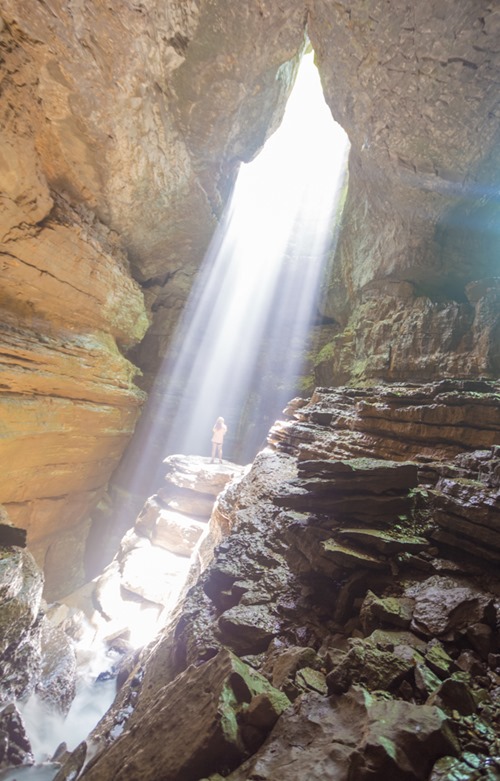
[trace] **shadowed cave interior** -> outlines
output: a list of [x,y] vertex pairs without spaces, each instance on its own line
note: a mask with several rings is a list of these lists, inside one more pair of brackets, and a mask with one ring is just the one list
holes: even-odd
[[[365,2],[196,0],[121,4],[3,1],[0,11],[2,146],[0,153],[2,472],[0,479],[0,779],[54,779],[58,781],[299,781],[305,778],[412,781],[474,781],[500,778],[500,655],[498,562],[500,555],[499,58],[500,10],[490,3],[445,0],[441,5]],[[228,423],[222,462],[210,463],[212,427],[218,414]],[[298,133],[286,151],[287,127]]]

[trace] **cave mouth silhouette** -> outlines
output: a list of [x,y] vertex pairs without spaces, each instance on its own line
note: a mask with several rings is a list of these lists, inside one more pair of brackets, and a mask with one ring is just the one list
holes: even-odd
[[281,124],[252,162],[241,165],[228,208],[206,255],[182,317],[172,347],[173,360],[167,358],[160,373],[160,383],[168,379],[164,395],[166,406],[175,401],[175,411],[164,412],[172,422],[164,453],[209,454],[212,425],[219,415],[224,417],[228,426],[223,457],[247,464],[265,443],[266,433],[289,399],[298,393],[308,337],[317,316],[317,302],[327,259],[332,253],[346,179],[349,142],[344,130],[335,122],[325,101],[312,49],[302,59]]

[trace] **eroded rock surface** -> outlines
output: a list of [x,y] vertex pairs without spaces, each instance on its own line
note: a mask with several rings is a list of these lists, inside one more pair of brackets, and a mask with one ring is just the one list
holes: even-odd
[[[275,425],[269,436],[274,445],[260,453],[249,471],[232,483],[219,499],[225,515],[233,520],[233,531],[218,547],[213,561],[185,598],[180,614],[138,663],[114,705],[90,738],[94,759],[79,777],[96,781],[122,776],[134,781],[157,774],[160,751],[165,781],[231,778],[235,781],[292,778],[392,778],[402,781],[445,777],[443,768],[474,766],[479,773],[498,775],[500,768],[498,689],[500,684],[499,585],[496,568],[474,555],[434,540],[436,525],[430,488],[448,471],[478,462],[464,414],[471,409],[470,389],[459,382],[446,384],[446,404],[435,386],[400,388],[387,399],[408,413],[409,423],[401,424],[401,453],[395,455],[396,425],[391,417],[392,442],[383,429],[373,432],[372,404],[360,405],[358,392],[322,391],[308,404],[293,404],[293,420]],[[205,718],[197,704],[222,660],[232,657],[261,675],[292,702],[273,723],[268,705],[252,705],[252,727],[259,725],[259,740],[245,748],[251,755],[246,762],[238,734],[212,752],[212,738],[192,751],[197,763],[187,769],[179,747]],[[175,724],[175,741],[150,739],[140,726],[167,691],[174,692],[182,683],[192,696],[185,695],[184,709],[197,708],[188,725]],[[357,483],[366,505],[374,504],[369,524],[339,504],[314,506],[338,477],[340,490],[354,495]],[[398,519],[378,504],[377,499],[392,490],[413,500]],[[475,402],[484,410],[499,409],[497,388],[486,384],[475,389]],[[481,450],[481,475],[495,475],[495,451]],[[325,559],[326,541],[339,537],[346,554]],[[362,461],[352,455],[359,447],[359,432],[366,425],[365,441],[372,455]],[[311,510],[285,508],[306,490],[311,497]],[[437,434],[431,459],[431,441],[416,436],[431,423]],[[350,428],[336,430],[331,422],[349,419]],[[360,392],[364,399],[375,397],[375,388]],[[307,541],[307,563],[304,567],[304,537]],[[249,723],[240,717],[240,728]]]
[[244,468],[230,462],[211,464],[208,458],[178,455],[165,458],[165,485],[146,502],[133,527],[126,532],[112,561],[97,578],[64,599],[65,604],[83,609],[98,635],[112,644],[113,638],[133,639],[134,646],[142,647],[164,626],[181,597],[211,560],[214,547],[230,531],[230,524],[218,510],[218,494],[224,495],[223,489],[242,474]]

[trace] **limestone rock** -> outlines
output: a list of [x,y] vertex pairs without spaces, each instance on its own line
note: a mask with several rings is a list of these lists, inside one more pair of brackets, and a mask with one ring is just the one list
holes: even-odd
[[417,779],[424,781],[438,757],[456,753],[456,745],[444,713],[433,706],[419,706],[400,701],[377,700],[359,686],[342,697],[335,696],[325,699],[318,694],[309,694],[302,697],[293,714],[278,722],[268,742],[251,760],[229,776],[230,781],[247,781],[257,775],[264,781],[273,781],[281,777],[291,781],[301,781],[306,777],[342,781],[355,777],[361,781],[370,778]]
[[415,601],[413,620],[419,631],[427,635],[439,636],[466,629],[470,624],[480,621],[486,616],[494,617],[493,600],[491,596],[480,591],[465,580],[435,575],[427,579],[407,592]]
[[276,502],[292,509],[300,511],[305,510],[315,513],[327,513],[364,522],[377,521],[382,517],[387,520],[397,519],[399,515],[409,512],[413,504],[408,490],[417,484],[417,468],[415,464],[398,463],[376,459],[359,459],[328,461],[326,467],[320,462],[306,462],[299,465],[299,477],[290,484],[291,491],[283,496],[278,496]]
[[380,689],[393,690],[413,670],[414,660],[410,658],[405,658],[391,651],[383,651],[378,649],[368,641],[352,640],[350,649],[339,663],[327,676],[328,692],[339,694],[347,691],[353,683],[358,682],[371,691]]
[[408,533],[391,529],[390,531],[378,529],[360,528],[342,528],[337,530],[337,536],[348,539],[361,544],[368,549],[375,550],[387,555],[400,552],[416,552],[424,550],[429,547],[429,542],[425,537],[421,537]]
[[295,677],[295,682],[298,688],[304,691],[314,691],[324,695],[328,694],[328,687],[325,676],[321,671],[315,670],[309,667],[305,667],[298,671]]
[[[73,208],[66,199],[55,196],[56,205],[42,227],[20,222],[4,235],[0,249],[5,276],[1,331],[4,435],[1,444],[3,460],[9,463],[9,474],[1,473],[0,493],[13,523],[27,529],[29,546],[39,544],[38,560],[43,563],[49,538],[69,525],[76,527],[97,503],[132,434],[145,394],[133,383],[137,370],[122,352],[142,337],[148,324],[142,292],[130,276],[125,255],[117,237],[92,222],[85,210]],[[67,582],[54,590],[56,597],[76,586]],[[52,573],[63,570],[64,552],[53,564]],[[21,440],[26,448],[18,448]]]
[[75,649],[65,632],[51,624],[45,617],[42,622],[41,641],[42,664],[40,672],[40,678],[36,686],[36,692],[39,696],[51,709],[64,715],[68,713],[76,692],[76,656]]
[[381,623],[387,625],[406,629],[410,627],[413,614],[414,600],[410,598],[400,597],[392,597],[378,598],[373,592],[368,591],[360,610],[360,616],[365,633],[374,629]]
[[[126,781],[156,779],[160,776],[171,779],[182,778],[186,781],[197,781],[201,776],[214,771],[226,771],[237,765],[249,753],[245,725],[252,726],[250,750],[255,750],[257,730],[260,744],[281,713],[290,703],[283,694],[275,690],[264,678],[228,652],[223,650],[216,657],[195,669],[190,668],[172,683],[165,686],[152,697],[147,713],[136,719],[132,717],[123,736],[116,741],[110,749],[94,758],[83,771],[80,778],[90,781],[120,779]],[[151,743],[150,736],[159,730],[163,740]]]
[[463,715],[468,716],[476,712],[477,708],[477,704],[470,686],[465,681],[451,677],[441,683],[428,700],[429,704],[435,704],[450,713],[454,710]]
[[164,508],[157,503],[154,498],[150,498],[138,518],[135,525],[139,533],[146,532],[153,545],[159,546],[181,556],[189,556],[192,552],[201,535],[206,528],[206,524],[189,517],[185,514]]
[[[434,536],[436,540],[445,542],[479,557],[495,562],[500,557],[500,535],[498,531],[500,524],[500,489],[494,485],[496,461],[492,450],[489,459],[485,458],[486,452],[476,462],[476,469],[472,471],[470,465],[465,477],[440,477],[431,495],[435,519],[439,527]],[[490,473],[493,480],[488,479]]]
[[43,577],[28,550],[17,548],[1,548],[0,553],[0,569],[1,579],[5,585],[2,591],[0,605],[0,657],[2,665],[2,679],[0,691],[0,702],[8,702],[13,699],[27,694],[34,686],[40,670],[40,629],[38,621],[43,583]]
[[[402,376],[420,380],[432,376],[496,373],[498,302],[473,309],[466,300],[465,288],[470,281],[495,276],[490,218],[498,209],[490,202],[466,206],[465,170],[474,169],[479,180],[489,181],[497,159],[492,118],[483,127],[483,153],[478,152],[470,136],[471,124],[462,129],[459,124],[466,114],[484,110],[490,101],[487,73],[491,67],[489,49],[498,30],[497,9],[489,11],[481,24],[476,9],[465,3],[450,25],[437,18],[431,6],[421,7],[416,18],[408,7],[400,6],[389,16],[381,4],[369,16],[362,2],[348,8],[320,3],[308,28],[316,51],[326,98],[335,116],[346,129],[352,142],[346,218],[335,259],[324,313],[346,327],[331,354],[330,378],[339,364],[343,370],[340,382],[369,378],[398,379]],[[478,88],[478,102],[468,108],[465,96],[472,81]],[[437,124],[441,128],[431,146],[419,143]],[[476,347],[486,309],[490,314],[480,349]],[[423,71],[415,73],[413,56],[426,59]],[[362,298],[365,292],[379,299],[364,307]],[[408,282],[414,286],[415,303],[408,300]],[[340,53],[333,68],[332,51]],[[494,55],[494,68],[498,68],[498,55]],[[401,255],[395,248],[405,246]]]
[[[132,380],[133,367],[117,352],[141,341],[148,323],[140,281],[155,322],[133,357],[145,373],[144,386],[150,387],[232,186],[239,162],[250,160],[280,121],[307,31],[313,45],[327,103],[350,136],[349,188],[335,257],[332,245],[320,309],[336,336],[317,360],[316,381],[360,383],[449,376],[498,377],[499,294],[497,276],[495,175],[498,165],[496,85],[499,68],[497,8],[445,0],[439,10],[427,2],[415,15],[409,6],[391,7],[378,3],[368,15],[365,3],[335,4],[289,0],[279,5],[268,0],[244,4],[171,0],[139,7],[126,1],[118,16],[112,5],[70,13],[64,1],[52,6],[5,0],[2,9],[4,113],[1,118],[5,152],[0,168],[3,210],[0,222],[4,276],[1,322],[9,322],[2,336],[8,417],[17,414],[12,392],[24,403],[28,436],[43,442],[38,450],[50,454],[21,480],[22,461],[33,447],[21,448],[3,487],[7,496],[14,486],[22,488],[22,498],[10,500],[15,523],[34,531],[62,526],[68,516],[81,521],[98,500],[131,435],[142,397]],[[69,449],[53,460],[68,432],[64,413],[48,438],[38,421],[47,417],[50,407],[63,406],[74,421]],[[4,459],[10,463],[19,441],[29,442],[14,424]],[[130,418],[112,427],[117,406],[131,410]],[[394,458],[412,446],[390,436]],[[162,443],[169,415],[149,434]],[[80,399],[93,404],[93,425],[88,427],[88,410]],[[440,446],[453,448],[441,425]],[[339,453],[340,457],[365,455],[359,439],[357,452]],[[139,438],[130,458],[136,465],[141,447]],[[82,475],[71,459],[80,452]],[[390,430],[391,414],[378,423]],[[109,424],[115,434],[100,437]],[[87,371],[77,373],[81,358]],[[95,399],[106,395],[108,407]]]
[[164,462],[166,466],[166,473],[165,478],[169,483],[178,488],[188,489],[215,497],[221,492],[224,487],[234,476],[242,473],[243,468],[228,462],[221,464],[210,464],[210,459],[203,459],[200,469],[200,458],[180,455],[167,456]]
[[[479,452],[471,443],[467,415],[476,404],[486,409],[485,439],[496,429],[492,384],[456,382],[381,389],[378,399],[373,389],[318,391],[315,401],[294,407],[294,419],[283,438],[261,452],[242,477],[229,483],[217,500],[232,533],[216,549],[212,562],[186,595],[176,617],[153,645],[139,654],[129,682],[121,686],[117,701],[90,737],[97,759],[83,771],[94,781],[111,778],[132,759],[131,774],[157,775],[158,740],[145,732],[163,695],[180,711],[180,686],[184,686],[183,712],[193,725],[205,706],[198,699],[219,688],[212,682],[217,663],[231,649],[294,701],[294,707],[283,712],[260,749],[260,727],[270,725],[278,710],[264,698],[249,699],[237,718],[246,752],[233,759],[233,748],[219,748],[220,764],[213,764],[209,752],[194,747],[200,763],[192,780],[220,775],[239,781],[258,776],[265,778],[385,778],[427,780],[437,759],[468,751],[478,756],[496,749],[498,666],[497,604],[498,578],[495,569],[429,542],[434,529],[429,493],[440,479],[469,480],[472,471],[487,494],[495,474],[489,445]],[[378,460],[399,460],[418,465],[412,512],[395,524],[381,515],[377,524],[356,525],[337,514],[285,511],[275,498],[301,493],[300,480],[316,480],[301,473],[301,462],[321,461],[322,477],[340,461],[351,460],[366,441]],[[344,545],[353,555],[363,553],[384,564],[381,569],[357,565],[354,569],[325,558],[325,546]],[[151,541],[134,533],[123,542],[123,556]],[[420,428],[446,432],[446,436],[419,446]],[[387,437],[386,423],[399,432],[399,439]],[[396,411],[400,417],[398,430],[390,416]],[[401,549],[406,535],[411,542],[408,550]],[[453,738],[444,712],[453,720]],[[189,778],[182,769],[171,778]],[[374,421],[384,420],[376,435]]]
[[[121,574],[120,579],[121,587],[150,601],[161,604],[171,604],[172,593],[177,591],[177,583],[184,580],[189,566],[189,560],[184,557],[178,556],[158,546],[151,545],[136,547],[124,555],[121,561]],[[147,578],[144,577],[147,571]]]
[[[277,423],[270,431],[269,440],[278,450],[299,454],[299,461],[351,458],[361,456],[380,459],[410,460],[418,456],[419,460],[453,458],[460,453],[493,447],[498,439],[498,382],[445,380],[441,382],[425,383],[409,387],[399,384],[358,389],[348,388],[316,388],[308,404],[298,409],[291,421]],[[404,426],[404,438],[399,435]]]
[[317,659],[315,652],[312,648],[296,647],[291,647],[277,654],[274,660],[271,658],[270,663],[272,674],[272,682],[275,687],[282,689],[288,680],[294,678],[296,673],[305,667],[310,667]]
[[158,496],[162,503],[176,512],[179,512],[197,517],[209,517],[213,509],[214,499],[213,495],[209,494],[204,494],[198,491],[193,491],[189,489],[177,489],[170,484],[169,486],[160,488],[158,492]]
[[272,638],[279,634],[279,625],[265,605],[253,605],[245,606],[239,605],[223,612],[218,621],[222,641],[239,655],[257,654],[267,649]]

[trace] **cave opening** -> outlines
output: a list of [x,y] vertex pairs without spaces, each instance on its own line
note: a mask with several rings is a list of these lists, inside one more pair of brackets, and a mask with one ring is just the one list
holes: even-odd
[[228,426],[223,456],[238,463],[249,463],[264,444],[267,432],[287,401],[306,385],[305,372],[306,338],[317,316],[317,303],[326,262],[334,249],[337,222],[345,194],[349,141],[343,129],[335,122],[326,103],[312,51],[304,55],[281,124],[252,162],[241,165],[227,210],[209,248],[182,317],[171,351],[174,358],[167,358],[160,374],[167,378],[164,413],[171,421],[165,453],[207,454],[213,422],[221,414]]

